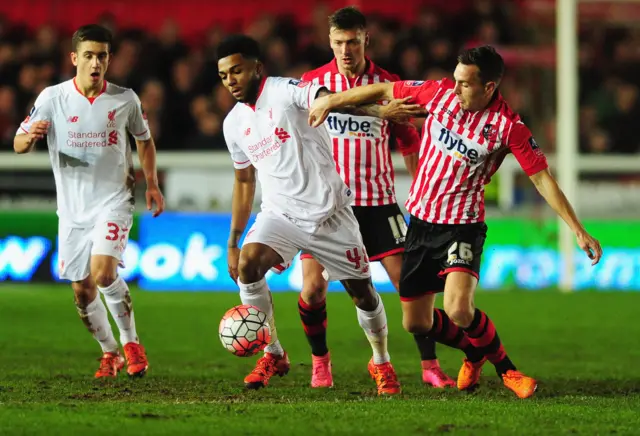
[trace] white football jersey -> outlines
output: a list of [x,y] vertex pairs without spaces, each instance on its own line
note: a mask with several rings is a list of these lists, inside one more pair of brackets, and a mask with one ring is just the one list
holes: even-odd
[[20,126],[18,133],[28,133],[33,121],[50,121],[47,143],[56,185],[58,215],[67,225],[75,227],[91,227],[101,215],[133,212],[133,197],[134,173],[130,146],[126,132],[131,133],[137,140],[146,140],[152,137],[138,97],[131,89],[121,87],[105,82],[102,91],[96,98],[88,98],[81,93],[73,79],[44,89],[38,97],[29,115]]
[[268,77],[261,82],[258,98],[255,106],[239,103],[233,108],[224,120],[224,136],[236,169],[241,169],[252,165],[256,168],[262,191],[262,209],[281,214],[293,221],[305,225],[320,223],[351,202],[351,192],[337,173],[331,150],[331,141],[325,125],[315,128],[308,125],[308,110],[317,93],[323,86],[290,78]]

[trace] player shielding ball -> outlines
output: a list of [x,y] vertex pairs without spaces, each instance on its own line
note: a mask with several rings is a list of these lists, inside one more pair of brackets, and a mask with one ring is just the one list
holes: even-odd
[[[409,173],[413,176],[417,167],[420,136],[413,125],[391,123],[380,117],[381,105],[373,116],[332,113],[325,124],[331,138],[331,146],[336,168],[342,179],[353,192],[352,206],[370,261],[380,261],[397,291],[399,285],[407,226],[395,196],[394,171],[390,146],[394,140],[405,161]],[[369,41],[366,17],[355,7],[347,7],[337,11],[329,17],[329,31],[334,60],[319,68],[304,74],[302,80],[322,85],[335,93],[366,84],[398,81],[399,77],[374,64],[364,53]],[[303,285],[298,304],[301,320],[312,351],[312,387],[328,387],[333,385],[330,355],[326,338],[327,321],[326,296],[328,283],[322,276],[323,268],[313,257],[302,255]],[[422,381],[435,387],[455,386],[455,382],[443,372],[436,357],[435,342],[426,335],[415,334],[414,338],[421,354]]]
[[128,131],[135,139],[140,160],[147,182],[147,208],[151,210],[152,202],[156,204],[155,217],[164,210],[164,200],[157,183],[155,146],[139,99],[133,91],[107,82],[104,77],[109,65],[112,40],[110,31],[97,25],[86,25],[73,34],[71,60],[78,70],[74,79],[43,89],[30,113],[21,125],[14,140],[14,150],[18,153],[26,153],[32,150],[37,141],[46,137],[56,186],[59,223],[58,241],[60,278],[70,280],[79,316],[102,348],[102,356],[96,378],[115,377],[125,364],[112,331],[105,306],[97,291],[104,295],[106,305],[118,327],[129,376],[143,376],[149,367],[146,353],[138,338],[130,293],[127,285],[117,272],[131,230],[134,207],[134,178],[131,149],[127,136]]
[[[474,305],[474,295],[479,277],[480,261],[487,232],[484,207],[484,188],[507,154],[511,152],[547,202],[570,227],[576,236],[578,244],[596,265],[602,255],[601,245],[586,230],[549,171],[546,159],[529,130],[509,107],[498,91],[504,70],[503,58],[491,47],[485,46],[464,51],[459,57],[453,80],[445,79],[438,81],[405,81],[370,85],[319,98],[313,103],[309,118],[310,125],[320,126],[331,112],[345,106],[392,99],[411,99],[410,109],[415,110],[417,104],[429,114],[424,126],[418,173],[414,179],[406,205],[411,215],[400,284],[404,327],[409,332],[427,334],[437,341],[464,350],[466,357],[458,377],[458,388],[462,390],[473,388],[478,382],[483,364],[488,360],[494,365],[505,386],[522,399],[532,396],[538,384],[535,380],[518,371],[506,353],[491,319]],[[444,291],[444,311],[434,309],[435,294]]]
[[[299,251],[310,254],[322,264],[331,280],[341,281],[357,306],[358,320],[372,346],[373,356],[368,365],[369,374],[375,380],[379,394],[396,394],[401,390],[387,350],[387,320],[382,300],[373,287],[369,263],[356,220],[350,206],[352,194],[336,171],[330,148],[330,140],[325,129],[314,129],[307,124],[308,108],[317,96],[327,92],[322,86],[287,78],[267,77],[263,70],[258,43],[247,36],[231,36],[218,46],[218,69],[223,84],[238,102],[224,120],[223,131],[236,170],[232,204],[232,216],[228,263],[230,275],[238,283],[242,303],[254,306],[266,313],[270,321],[272,340],[254,369],[244,380],[247,388],[255,389],[266,386],[273,375],[286,375],[290,367],[289,359],[278,339],[273,317],[273,304],[265,276],[269,269],[292,260]],[[238,245],[250,217],[256,184],[256,172],[262,188],[262,206],[255,222],[245,237],[241,251]]]

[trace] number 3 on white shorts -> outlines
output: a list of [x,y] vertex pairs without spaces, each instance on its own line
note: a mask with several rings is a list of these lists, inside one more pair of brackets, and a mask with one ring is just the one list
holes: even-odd
[[[471,244],[463,242],[459,243],[455,241],[451,246],[448,251],[448,257],[449,261],[450,261],[458,257],[467,262],[472,262],[474,257]],[[456,255],[456,251],[458,251],[458,255]]]

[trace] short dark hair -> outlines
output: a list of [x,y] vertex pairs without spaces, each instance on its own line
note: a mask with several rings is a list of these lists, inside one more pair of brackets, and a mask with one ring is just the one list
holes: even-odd
[[485,45],[464,50],[458,57],[458,62],[467,65],[474,65],[478,67],[480,79],[484,85],[488,82],[499,82],[504,74],[504,61],[500,54],[491,46]]
[[261,53],[259,43],[254,39],[245,35],[231,35],[224,39],[217,47],[217,60],[236,54],[241,54],[244,58],[249,59],[261,60]]
[[72,50],[77,53],[78,46],[81,42],[88,41],[103,43],[107,43],[109,47],[109,53],[113,45],[113,38],[111,32],[105,27],[95,24],[90,24],[81,27],[72,35]]
[[342,30],[365,29],[367,24],[365,15],[360,10],[353,6],[348,6],[337,11],[329,17],[329,28],[336,28]]

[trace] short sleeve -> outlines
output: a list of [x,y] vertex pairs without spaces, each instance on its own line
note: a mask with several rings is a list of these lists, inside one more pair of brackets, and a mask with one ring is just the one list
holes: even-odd
[[223,132],[226,144],[232,159],[233,163],[235,169],[243,169],[249,167],[251,164],[251,162],[244,152],[235,141],[231,130],[230,125],[229,117],[227,117],[223,124]]
[[132,91],[133,95],[133,106],[129,113],[127,129],[136,140],[147,140],[151,138],[151,135],[147,118],[139,98],[136,93]]
[[308,110],[315,99],[319,90],[325,88],[323,85],[316,84],[312,82],[295,79],[281,79],[281,87],[283,87],[283,95],[292,103],[301,109]]
[[39,121],[46,121],[53,122],[52,92],[49,88],[45,88],[39,95],[29,113],[20,125],[16,133],[16,135],[29,133],[29,130],[34,122]]
[[521,167],[529,177],[549,167],[545,156],[543,152],[539,147],[528,128],[520,121],[517,121],[512,127],[507,140],[507,146],[513,154]]
[[435,81],[399,81],[394,82],[393,93],[395,99],[402,99],[408,97],[412,97],[411,103],[423,105],[427,105],[435,96],[439,88],[439,82]]

